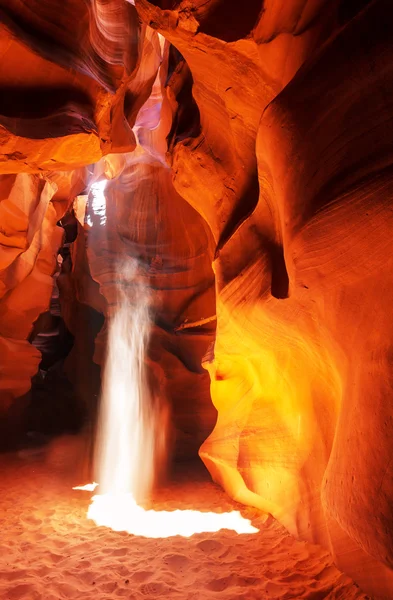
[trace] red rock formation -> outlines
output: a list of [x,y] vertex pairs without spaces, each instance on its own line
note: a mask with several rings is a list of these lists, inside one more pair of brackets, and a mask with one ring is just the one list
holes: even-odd
[[27,339],[34,321],[48,306],[53,286],[52,276],[56,262],[56,251],[61,242],[62,230],[55,225],[58,219],[54,203],[51,200],[56,190],[54,186],[37,175],[16,175],[3,176],[1,183],[2,198],[0,206],[1,238],[1,300],[0,311],[2,358],[2,377],[0,385],[2,393],[2,408],[7,408],[14,398],[25,393],[30,387],[30,378],[36,372],[40,358],[39,352],[28,343]]
[[[206,365],[212,377],[212,399],[218,411],[217,427],[201,449],[201,455],[214,477],[237,499],[268,509],[297,534],[332,546],[345,568],[373,592],[386,595],[391,575],[362,551],[390,566],[391,530],[386,525],[390,520],[389,441],[380,433],[390,429],[389,385],[383,376],[377,385],[373,373],[388,372],[389,322],[388,298],[390,263],[385,257],[390,246],[389,196],[390,134],[390,28],[380,29],[387,3],[374,2],[372,7],[356,16],[343,6],[311,3],[301,7],[289,3],[269,5],[246,26],[237,22],[238,31],[230,31],[230,8],[219,3],[149,3],[142,0],[136,3],[142,17],[170,40],[182,53],[193,77],[194,119],[201,122],[184,141],[179,135],[171,152],[175,187],[209,222],[217,243],[216,261],[218,326],[214,362]],[[178,99],[186,78],[182,66],[170,84]],[[364,426],[375,449],[371,452],[364,440]],[[251,177],[257,159],[259,190]],[[352,552],[351,560],[342,553],[343,539]],[[372,305],[376,324],[367,317]],[[262,114],[256,146],[254,150],[256,131]]]
[[[212,475],[235,499],[268,510],[298,536],[321,543],[335,552],[337,563],[376,597],[391,598],[393,561],[390,380],[391,198],[392,31],[388,1],[254,0],[243,7],[232,1],[148,0],[72,2],[59,12],[56,2],[30,3],[15,0],[1,3],[3,28],[0,116],[0,168],[4,175],[0,208],[7,216],[7,228],[1,237],[4,293],[0,308],[1,344],[7,348],[3,369],[7,403],[27,390],[39,358],[26,340],[32,323],[48,302],[59,211],[55,209],[53,182],[60,176],[47,173],[92,164],[84,235],[82,227],[73,249],[73,270],[69,298],[62,303],[71,330],[77,333],[82,320],[75,315],[88,305],[109,317],[116,304],[114,261],[125,255],[139,259],[139,275],[152,287],[151,302],[156,314],[149,362],[155,373],[164,373],[177,431],[193,436],[196,445],[212,424],[202,360],[210,376],[212,401],[218,412],[217,424],[199,452]],[[105,328],[96,340],[95,360],[100,363],[105,345]],[[64,186],[63,207],[84,190]],[[212,338],[215,312],[218,322],[214,354],[203,357]],[[39,251],[31,239],[42,232],[45,241]],[[216,299],[214,307],[211,264],[215,273]],[[23,355],[23,377],[15,367]],[[26,302],[27,285],[34,293]]]
[[26,2],[22,0],[0,1],[1,30],[0,53],[2,60],[0,83],[3,91],[0,103],[0,137],[1,143],[0,172],[32,172],[70,168],[96,162],[105,153],[135,149],[135,139],[132,130],[139,109],[150,94],[159,64],[158,34],[139,25],[135,7],[120,0],[83,2],[73,1],[59,7],[58,2]]

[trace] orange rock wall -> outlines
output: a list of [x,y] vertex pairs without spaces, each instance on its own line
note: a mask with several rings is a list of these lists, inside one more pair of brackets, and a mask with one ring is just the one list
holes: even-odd
[[63,231],[56,224],[66,208],[62,193],[62,185],[71,184],[71,178],[75,179],[72,173],[44,179],[41,175],[20,174],[16,175],[2,175],[0,182],[1,197],[0,206],[0,341],[1,350],[0,411],[7,409],[15,398],[26,393],[30,387],[30,378],[36,373],[40,359],[40,353],[27,341],[34,322],[42,312],[46,310],[49,304],[53,286],[52,276],[56,268],[56,255],[62,241]]
[[[58,172],[97,162],[77,188],[65,186],[67,203],[101,177],[105,179],[106,222],[101,224],[90,190],[85,223],[73,251],[77,302],[104,312],[108,319],[116,303],[111,259],[127,254],[143,262],[142,275],[152,288],[156,316],[149,359],[165,374],[174,404],[177,430],[207,433],[213,422],[201,361],[210,376],[210,394],[218,415],[214,429],[199,451],[213,477],[236,499],[271,512],[294,533],[331,549],[339,565],[375,597],[391,598],[393,558],[391,443],[391,273],[392,55],[390,3],[386,0],[356,2],[335,0],[254,0],[241,7],[231,0],[156,0],[71,2],[60,12],[55,1],[29,5],[25,1],[0,2],[3,32],[0,48],[5,66],[0,81],[5,91],[0,102],[0,168],[4,174],[0,211],[23,211],[23,235],[12,219],[1,241],[5,294],[0,304],[0,332],[9,348],[3,374],[9,400],[26,391],[39,359],[26,340],[31,323],[47,303],[56,235],[53,184]],[[53,257],[40,260],[37,248],[28,252],[34,283],[43,285],[30,301],[17,302],[29,277],[11,265],[29,249],[29,221],[46,236],[42,251]],[[96,339],[96,361],[102,361],[106,329]],[[24,376],[15,381],[17,357],[26,355]],[[214,312],[218,321],[214,353],[205,353],[214,336]],[[29,219],[36,207],[46,204],[39,222]],[[192,328],[179,328],[189,321],[204,322]],[[18,240],[9,244],[15,228]],[[71,322],[73,301],[67,305]],[[205,423],[198,430],[195,419]]]
[[[343,3],[265,3],[248,23],[231,19],[232,2],[135,2],[144,20],[157,29],[180,50],[191,72],[195,124],[190,135],[176,138],[171,153],[175,187],[208,221],[216,241],[217,331],[214,360],[205,364],[211,376],[211,396],[219,414],[216,427],[199,452],[214,477],[235,498],[270,511],[294,533],[332,548],[339,563],[373,594],[389,598],[392,587],[390,510],[393,481],[390,476],[391,392],[389,370],[391,209],[390,176],[392,133],[390,129],[391,31],[384,21],[387,2],[374,2],[367,8]],[[174,74],[169,86],[179,94],[185,70]]]

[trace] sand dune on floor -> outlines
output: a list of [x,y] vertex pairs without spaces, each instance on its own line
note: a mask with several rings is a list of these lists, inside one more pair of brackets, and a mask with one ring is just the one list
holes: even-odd
[[85,518],[91,494],[71,489],[69,478],[62,475],[61,469],[48,466],[34,455],[28,459],[12,456],[2,458],[0,487],[1,507],[0,572],[0,600],[113,600],[119,598],[138,600],[165,598],[169,600],[200,600],[218,598],[228,600],[297,599],[363,599],[367,598],[351,580],[335,568],[329,555],[317,547],[295,540],[274,519],[243,508],[228,499],[219,487],[199,476],[192,482],[189,473],[159,492],[150,507],[159,510],[189,509],[218,512],[240,510],[260,531],[255,534],[241,534],[228,530],[197,534],[188,538],[176,537],[152,539],[139,537],[97,526]]

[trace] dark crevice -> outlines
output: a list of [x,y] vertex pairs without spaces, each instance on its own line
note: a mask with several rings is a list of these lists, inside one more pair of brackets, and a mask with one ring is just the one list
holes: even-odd
[[234,42],[249,36],[258,23],[260,15],[263,10],[264,2],[261,0],[248,0],[247,5],[247,9],[239,9],[239,2],[236,0],[221,0],[213,3],[210,9],[208,8],[199,14],[197,13],[196,17],[200,24],[199,31],[200,32],[227,42]]
[[0,99],[0,123],[15,135],[36,139],[60,137],[76,133],[96,130],[93,111],[89,97],[79,90],[65,87],[4,87]]
[[254,170],[241,196],[238,200],[235,207],[226,224],[221,234],[217,245],[216,256],[243,223],[253,212],[258,204],[259,194],[259,187],[257,167],[255,166]]
[[338,17],[340,25],[343,25],[349,21],[353,18],[365,8],[373,0],[341,0],[338,10]]
[[33,325],[29,340],[40,352],[42,356],[38,373],[33,377],[29,403],[26,415],[26,431],[36,435],[57,435],[61,433],[75,433],[79,431],[85,418],[84,412],[76,396],[75,391],[64,370],[64,364],[74,345],[74,337],[68,329],[62,317],[59,290],[57,279],[63,274],[71,272],[72,264],[69,245],[77,238],[77,222],[72,209],[56,224],[64,228],[65,233],[63,246],[58,250],[58,260],[62,262],[60,273],[55,277],[49,310],[41,314]]
[[282,246],[277,244],[272,243],[270,249],[270,254],[272,271],[271,278],[271,295],[279,299],[284,299],[288,297],[289,293],[289,279]]
[[199,109],[192,94],[193,80],[189,67],[180,53],[172,44],[169,50],[168,65],[168,74],[166,86],[171,88],[177,105],[172,121],[172,126],[167,137],[168,147],[169,151],[178,143],[188,138],[196,138],[201,134],[200,116]]
[[7,117],[23,119],[36,118],[42,118],[57,112],[67,105],[72,104],[78,106],[84,114],[93,117],[93,109],[89,97],[80,90],[64,87],[45,86],[41,87],[11,87],[3,86],[0,98],[0,114]]
[[266,254],[270,262],[271,280],[271,295],[279,299],[284,299],[289,297],[289,278],[285,261],[283,246],[272,238],[271,236],[258,230],[257,225],[252,225],[250,229],[254,235],[256,235],[259,241],[259,246],[265,256]]
[[154,6],[158,7],[163,10],[172,10],[174,9],[180,4],[181,0],[150,0],[150,4]]
[[182,55],[174,45],[170,43],[168,54],[168,60],[167,75],[165,83],[165,87],[169,84],[170,80],[176,69],[179,64],[186,61]]

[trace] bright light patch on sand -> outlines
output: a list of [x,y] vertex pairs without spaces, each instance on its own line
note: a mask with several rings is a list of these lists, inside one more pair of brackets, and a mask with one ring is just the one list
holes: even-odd
[[137,505],[131,494],[115,495],[107,494],[93,496],[88,512],[88,518],[93,520],[99,526],[108,527],[115,531],[125,531],[134,535],[152,538],[163,538],[177,536],[189,537],[196,533],[215,532],[224,529],[232,530],[240,534],[258,533],[258,529],[252,526],[249,520],[243,518],[238,511],[223,513],[202,512],[191,510],[162,511],[146,510]]
[[98,485],[98,483],[94,482],[81,486],[76,486],[71,489],[77,490],[86,491],[94,491]]

